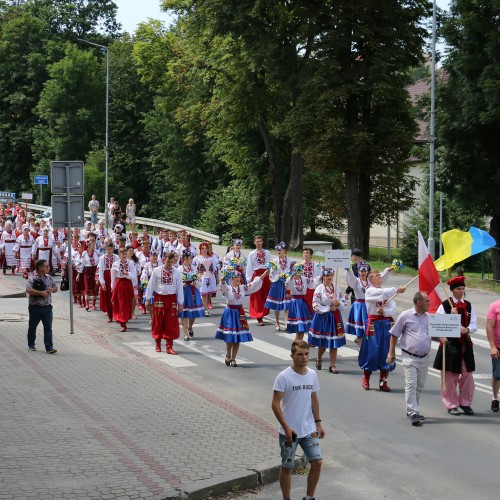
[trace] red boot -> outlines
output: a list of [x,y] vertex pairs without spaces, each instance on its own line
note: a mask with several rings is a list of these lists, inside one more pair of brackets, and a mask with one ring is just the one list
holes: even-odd
[[174,350],[172,346],[173,345],[167,345],[166,352],[169,354],[173,355],[177,355],[177,354]]
[[370,386],[369,387],[370,377],[372,372],[368,370],[365,370],[363,371],[364,375],[362,379],[362,386],[365,390],[369,390]]
[[96,310],[96,297],[94,297],[92,301],[92,310]]
[[381,371],[380,374],[379,385],[379,389],[382,391],[386,392],[390,392],[391,390],[387,383],[388,376],[388,372],[386,371]]
[[161,346],[161,340],[157,340],[156,343],[156,352],[160,352],[162,351]]

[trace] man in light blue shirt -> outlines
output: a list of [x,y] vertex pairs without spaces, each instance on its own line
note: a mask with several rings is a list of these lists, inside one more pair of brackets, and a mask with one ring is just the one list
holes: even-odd
[[395,348],[399,338],[402,352],[402,361],[405,377],[405,391],[406,411],[412,426],[421,426],[424,418],[420,413],[419,403],[421,394],[423,390],[428,371],[429,359],[429,354],[431,346],[431,339],[428,334],[429,328],[429,317],[428,312],[430,301],[426,292],[417,292],[413,299],[414,307],[402,312],[389,332],[391,335],[389,352],[387,358],[387,363],[392,363],[395,358]]

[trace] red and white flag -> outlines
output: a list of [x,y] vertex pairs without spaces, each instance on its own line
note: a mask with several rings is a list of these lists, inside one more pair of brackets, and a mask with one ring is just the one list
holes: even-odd
[[419,278],[419,290],[427,292],[430,302],[429,313],[435,313],[442,302],[439,292],[440,282],[440,278],[433,261],[430,255],[424,239],[419,230],[418,235],[418,256]]

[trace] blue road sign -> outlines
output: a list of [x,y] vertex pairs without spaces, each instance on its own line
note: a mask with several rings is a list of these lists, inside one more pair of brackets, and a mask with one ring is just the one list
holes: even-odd
[[48,175],[35,175],[34,178],[34,183],[35,185],[39,184],[42,185],[48,185],[49,183],[49,179]]

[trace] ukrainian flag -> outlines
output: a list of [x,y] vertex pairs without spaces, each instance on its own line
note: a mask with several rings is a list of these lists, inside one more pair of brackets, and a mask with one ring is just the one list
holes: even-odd
[[434,262],[435,266],[438,271],[443,271],[473,255],[477,254],[496,246],[496,240],[486,232],[475,227],[471,227],[468,232],[453,229],[442,234],[442,239],[444,254]]

